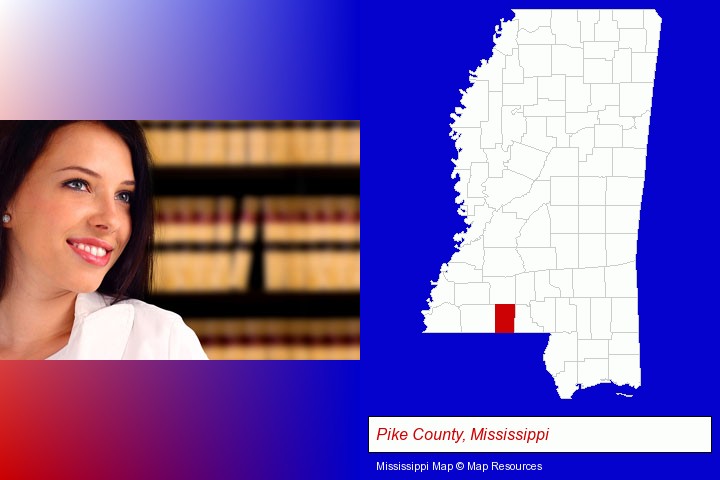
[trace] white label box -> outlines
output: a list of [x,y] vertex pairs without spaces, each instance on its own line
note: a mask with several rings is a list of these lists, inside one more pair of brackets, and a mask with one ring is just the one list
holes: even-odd
[[369,417],[369,453],[407,452],[428,453],[452,452],[537,453],[711,453],[711,416],[665,417],[588,417],[377,417]]

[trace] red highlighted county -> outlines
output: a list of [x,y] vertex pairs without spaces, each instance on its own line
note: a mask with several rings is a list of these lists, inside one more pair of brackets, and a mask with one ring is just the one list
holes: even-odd
[[514,333],[515,308],[515,304],[495,304],[495,333]]

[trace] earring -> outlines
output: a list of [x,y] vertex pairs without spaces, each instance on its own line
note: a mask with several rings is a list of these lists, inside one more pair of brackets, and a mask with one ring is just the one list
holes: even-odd
[[11,218],[10,214],[7,214],[7,213],[2,216],[2,222],[5,223],[9,223],[11,219]]

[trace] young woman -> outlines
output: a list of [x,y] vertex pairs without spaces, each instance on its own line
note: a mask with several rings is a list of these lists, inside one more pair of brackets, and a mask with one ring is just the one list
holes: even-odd
[[0,348],[0,358],[11,359],[207,359],[197,338],[178,315],[143,302],[149,287],[152,260],[153,212],[147,147],[140,125],[129,121],[77,122],[45,121],[0,122]]

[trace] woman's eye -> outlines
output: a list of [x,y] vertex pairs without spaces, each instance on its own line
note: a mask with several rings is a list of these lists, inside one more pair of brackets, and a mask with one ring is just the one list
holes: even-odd
[[116,198],[125,203],[130,204],[132,200],[132,193],[130,192],[119,192]]
[[87,191],[89,190],[87,182],[84,181],[79,179],[74,179],[64,183],[65,186],[74,190],[83,191]]

